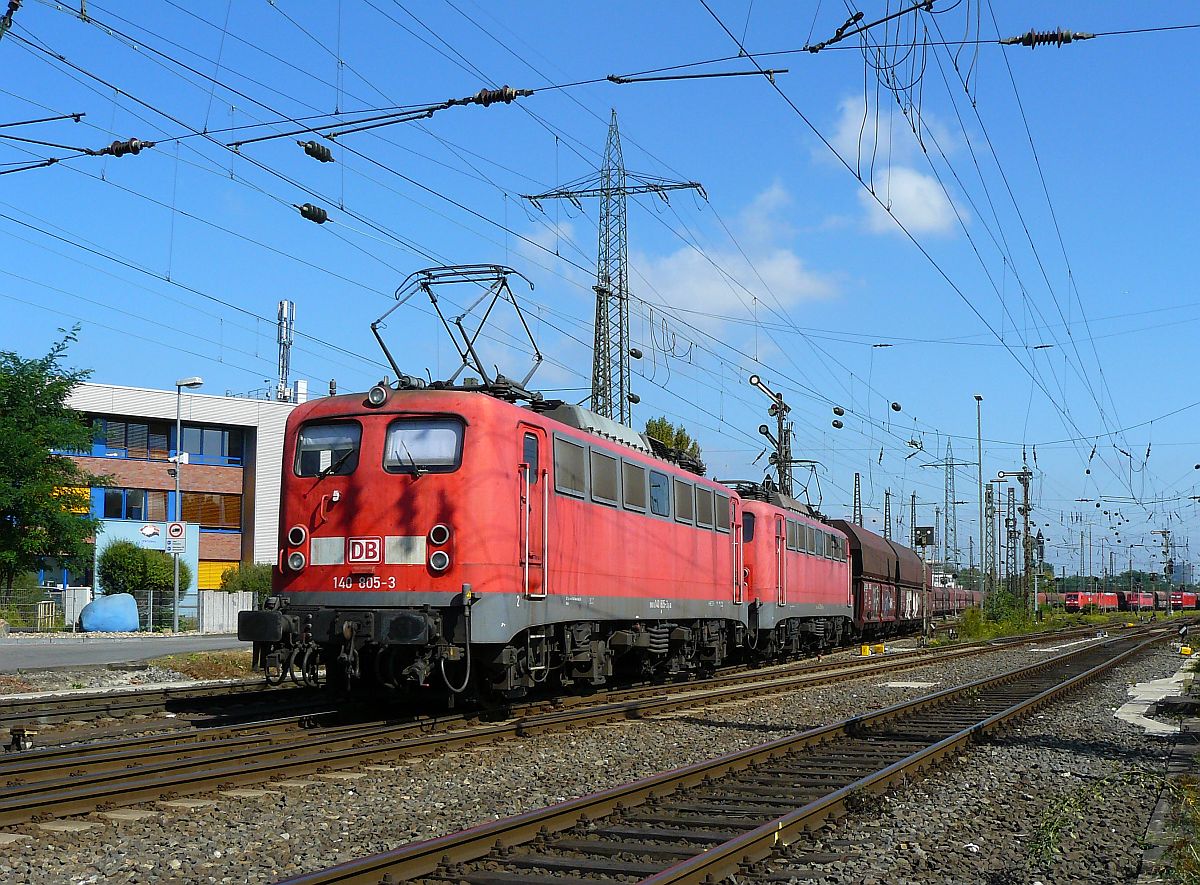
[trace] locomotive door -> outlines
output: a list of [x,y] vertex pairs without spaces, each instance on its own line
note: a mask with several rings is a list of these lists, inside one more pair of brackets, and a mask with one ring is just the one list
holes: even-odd
[[549,532],[549,480],[547,462],[547,449],[545,435],[541,428],[519,424],[521,460],[518,466],[519,498],[519,562],[521,569],[522,592],[529,598],[544,598],[547,594],[547,547]]
[[785,519],[781,516],[775,516],[775,540],[776,562],[775,575],[777,603],[781,605],[787,605],[787,528]]
[[746,581],[744,559],[744,544],[742,532],[742,522],[739,501],[731,498],[729,504],[730,509],[729,518],[730,531],[733,543],[733,601],[736,605],[745,602]]

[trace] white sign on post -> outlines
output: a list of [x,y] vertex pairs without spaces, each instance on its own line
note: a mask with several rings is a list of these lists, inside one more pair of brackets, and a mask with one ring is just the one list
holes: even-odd
[[167,524],[166,539],[166,552],[172,554],[182,554],[186,552],[186,524],[182,522],[171,522]]

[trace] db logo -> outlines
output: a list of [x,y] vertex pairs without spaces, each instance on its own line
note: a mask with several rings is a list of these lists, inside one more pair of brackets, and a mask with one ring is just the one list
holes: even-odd
[[378,537],[360,537],[349,539],[349,546],[347,560],[352,563],[379,563],[382,559],[382,539]]

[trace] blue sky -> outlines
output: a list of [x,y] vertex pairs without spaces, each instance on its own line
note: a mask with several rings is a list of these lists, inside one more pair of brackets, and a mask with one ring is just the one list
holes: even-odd
[[[386,371],[369,329],[405,275],[435,263],[500,262],[522,271],[536,287],[519,293],[547,361],[532,383],[566,399],[584,399],[589,378],[597,206],[545,203],[541,213],[520,198],[587,175],[598,165],[610,110],[617,110],[629,169],[702,182],[708,199],[684,192],[629,203],[633,340],[647,356],[634,366],[635,424],[662,413],[692,429],[715,476],[759,477],[766,400],[745,382],[752,371],[785,394],[796,418],[796,455],[821,462],[815,477],[799,473],[813,501],[834,517],[848,513],[856,469],[871,524],[891,488],[897,537],[908,537],[908,497],[916,491],[924,524],[944,498],[942,470],[918,466],[942,458],[949,438],[957,460],[975,459],[975,393],[983,394],[985,476],[1036,462],[1035,517],[1053,562],[1077,570],[1079,531],[1091,529],[1098,573],[1101,540],[1124,561],[1128,543],[1159,544],[1151,529],[1170,529],[1181,544],[1192,532],[1200,450],[1190,363],[1200,307],[1195,295],[1196,30],[1101,36],[1061,48],[931,44],[1057,27],[1097,33],[1194,23],[1189,3],[935,3],[941,12],[874,28],[866,59],[858,37],[821,52],[766,56],[783,96],[760,77],[541,88],[729,56],[799,48],[832,35],[847,17],[845,4],[763,2],[663,2],[479,4],[476,0],[335,0],[329,3],[87,0],[88,22],[72,6],[29,0],[1,44],[0,123],[78,112],[85,118],[3,129],[6,134],[92,149],[129,137],[159,142],[136,157],[87,157],[0,177],[0,307],[6,320],[0,347],[41,354],[63,325],[83,324],[72,358],[102,382],[167,388],[181,375],[203,374],[207,392],[249,392],[274,383],[276,302],[285,296],[298,304],[293,373],[319,392],[335,377],[341,390],[365,389]],[[297,128],[288,118],[440,102],[501,84],[542,90],[509,106],[448,108],[425,120],[344,136],[329,165],[306,157],[291,136],[228,150],[230,140]],[[444,376],[455,368],[449,343],[426,309],[404,306],[387,331],[408,372]],[[961,560],[979,531],[975,469],[956,472]],[[486,356],[520,377],[528,359],[505,319]],[[0,139],[0,171],[72,151]],[[292,206],[310,201],[329,210],[329,224],[305,222]],[[745,58],[686,70],[751,70]],[[861,6],[868,22],[890,11],[875,1]],[[1150,547],[1133,547],[1134,563],[1151,566]],[[833,405],[847,410],[842,430],[832,428]]]

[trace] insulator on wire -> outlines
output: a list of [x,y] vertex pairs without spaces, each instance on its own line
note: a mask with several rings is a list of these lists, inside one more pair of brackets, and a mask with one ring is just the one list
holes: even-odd
[[335,162],[329,147],[314,140],[303,142],[298,141],[297,144],[304,149],[305,154],[323,163]]
[[114,141],[111,145],[96,152],[97,155],[110,155],[116,157],[121,157],[127,154],[137,155],[145,148],[153,147],[155,143],[142,141],[135,138],[122,141]]
[[297,207],[302,217],[315,223],[320,224],[324,224],[328,219],[328,214],[326,210],[309,202]]
[[1014,37],[1004,38],[999,41],[1001,45],[1021,45],[1033,48],[1050,45],[1058,47],[1080,40],[1092,39],[1095,35],[1093,33],[1075,32],[1065,29],[1059,28],[1052,31],[1041,31],[1031,30],[1021,35]]
[[474,95],[466,98],[450,100],[454,104],[476,104],[486,107],[494,103],[510,103],[517,98],[530,96],[534,94],[533,90],[527,89],[515,89],[506,85],[498,89],[482,89]]

